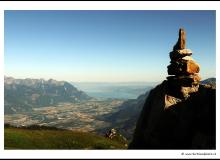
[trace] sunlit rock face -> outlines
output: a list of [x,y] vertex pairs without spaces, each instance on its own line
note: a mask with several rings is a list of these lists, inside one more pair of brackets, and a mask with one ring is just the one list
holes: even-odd
[[216,137],[215,133],[216,127],[216,86],[200,84],[201,77],[198,74],[200,67],[191,57],[192,51],[188,49],[185,49],[186,41],[186,34],[184,30],[180,28],[178,41],[170,54],[171,59],[171,63],[168,67],[168,75],[167,79],[150,91],[149,95],[145,102],[144,106],[137,123],[133,139],[129,146],[130,149],[216,149]]

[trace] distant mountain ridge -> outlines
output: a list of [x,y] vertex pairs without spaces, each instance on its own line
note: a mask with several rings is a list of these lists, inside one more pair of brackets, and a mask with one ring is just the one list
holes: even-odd
[[209,84],[215,86],[216,86],[216,78],[212,77],[214,78],[209,78],[202,81],[201,80],[201,84]]
[[38,107],[57,104],[57,103],[62,102],[78,102],[84,100],[88,100],[92,98],[82,91],[79,90],[75,87],[69,83],[65,81],[58,81],[51,79],[47,80],[41,79],[29,79],[31,78],[23,79],[16,79],[12,77],[4,77],[4,91],[5,109],[5,113],[14,113],[18,111],[24,111],[31,110],[32,107]]

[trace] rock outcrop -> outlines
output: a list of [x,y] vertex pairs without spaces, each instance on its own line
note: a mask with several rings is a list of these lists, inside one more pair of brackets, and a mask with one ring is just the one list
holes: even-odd
[[199,83],[201,78],[198,74],[200,67],[191,57],[192,53],[189,49],[185,49],[186,41],[186,35],[184,30],[180,28],[178,43],[173,47],[173,51],[170,53],[171,63],[168,67],[168,74],[173,76],[168,76],[166,81],[152,89],[149,95],[145,102],[142,112],[137,123],[133,139],[129,146],[129,149],[215,149],[216,145],[215,139],[216,127],[216,90],[214,86],[208,85],[200,85]]
[[105,135],[105,137],[118,142],[124,143],[124,146],[127,147],[128,147],[128,140],[117,131],[116,129],[112,128],[112,129],[108,131]]
[[116,130],[113,128],[112,129],[108,131],[105,135],[105,137],[107,137],[111,139],[113,139],[117,134]]

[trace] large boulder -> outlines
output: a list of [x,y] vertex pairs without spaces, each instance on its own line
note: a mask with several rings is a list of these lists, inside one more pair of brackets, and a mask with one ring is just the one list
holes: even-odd
[[170,95],[167,81],[165,81],[152,90],[146,100],[142,111],[136,126],[136,129],[134,134],[133,139],[129,146],[129,149],[215,149],[216,146],[215,141],[215,129],[216,124],[215,122],[216,94],[216,89],[209,85],[200,85],[197,92],[193,92],[187,99],[180,99],[175,97],[175,95]]

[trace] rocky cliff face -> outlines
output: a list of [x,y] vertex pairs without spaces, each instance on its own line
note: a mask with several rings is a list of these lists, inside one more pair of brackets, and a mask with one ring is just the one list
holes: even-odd
[[200,68],[198,64],[191,59],[192,52],[185,48],[185,31],[180,28],[178,43],[173,47],[174,51],[170,52],[171,64],[168,68],[168,73],[170,75],[164,82],[153,89],[146,100],[142,111],[138,121],[136,127],[132,142],[129,146],[130,149],[215,149],[216,117],[216,91],[215,86],[209,85],[199,85],[200,78],[198,74]]

